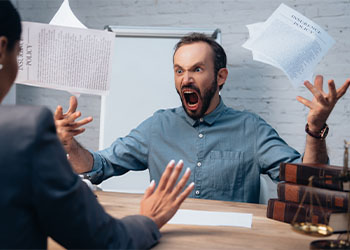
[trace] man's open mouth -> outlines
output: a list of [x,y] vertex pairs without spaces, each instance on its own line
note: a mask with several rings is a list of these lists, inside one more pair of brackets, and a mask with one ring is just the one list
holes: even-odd
[[188,109],[193,111],[198,109],[199,104],[200,100],[199,95],[196,90],[190,89],[185,89],[182,91],[184,100],[186,105]]

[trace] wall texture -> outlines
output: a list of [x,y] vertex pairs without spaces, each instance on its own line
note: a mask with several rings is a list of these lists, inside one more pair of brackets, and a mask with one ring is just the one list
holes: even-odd
[[[70,0],[71,8],[78,18],[89,28],[102,29],[106,25],[151,26],[204,28],[220,28],[222,32],[222,43],[227,53],[228,61],[229,77],[221,93],[226,105],[239,110],[247,110],[257,113],[273,126],[288,143],[302,153],[305,145],[305,134],[304,129],[308,109],[296,101],[297,94],[311,99],[311,94],[304,88],[294,89],[281,71],[268,65],[253,61],[251,53],[240,47],[248,37],[248,32],[245,25],[266,20],[278,6],[282,2],[275,0],[142,0]],[[326,79],[334,79],[338,88],[350,75],[350,0],[287,0],[283,2],[313,20],[328,31],[331,36],[336,40],[336,44],[328,53],[317,68],[315,74],[323,74]],[[347,93],[339,102],[328,120],[330,131],[327,141],[331,162],[338,165],[343,163],[343,143],[344,139],[350,140],[350,93]],[[48,105],[53,111],[58,104],[68,107],[69,94],[64,92],[17,85],[17,102],[21,104]],[[13,0],[21,15],[23,20],[48,23],[61,4],[62,0]],[[98,149],[100,99],[98,96],[82,95],[79,99],[80,109],[85,116],[94,116],[94,122],[87,127],[87,131],[77,139],[89,149]]]

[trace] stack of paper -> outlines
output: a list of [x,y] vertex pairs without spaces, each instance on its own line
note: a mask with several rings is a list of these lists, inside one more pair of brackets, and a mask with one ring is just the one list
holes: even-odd
[[16,83],[42,87],[58,89],[76,93],[83,93],[105,95],[109,93],[112,69],[112,59],[114,51],[115,41],[115,37],[114,33],[98,30],[87,29],[75,16],[69,6],[68,0],[64,0],[59,10],[49,24],[45,24],[29,22],[22,22],[23,31],[20,43],[21,51],[17,59],[19,67]]
[[283,4],[281,4],[275,12],[263,23],[258,23],[247,25],[250,37],[243,45],[243,47],[252,51],[254,60],[269,64],[278,68],[284,72],[295,87],[299,86],[306,80],[311,81],[314,69],[328,51],[335,43],[334,39],[327,34],[322,28],[312,21],[294,10]]

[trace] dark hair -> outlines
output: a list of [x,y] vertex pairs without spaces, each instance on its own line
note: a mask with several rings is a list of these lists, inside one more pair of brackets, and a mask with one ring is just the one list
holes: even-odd
[[0,0],[0,37],[5,36],[8,40],[8,47],[7,45],[8,50],[12,50],[16,42],[20,40],[22,30],[21,26],[21,22],[19,14],[12,4],[9,0]]
[[[214,69],[215,78],[217,77],[218,71],[222,68],[226,68],[227,60],[226,54],[224,50],[221,45],[216,42],[212,37],[209,37],[202,33],[191,33],[187,35],[181,38],[181,39],[175,46],[175,48],[174,55],[181,46],[198,42],[204,42],[208,44],[212,49],[213,53]],[[220,87],[220,91],[221,89],[223,85],[221,85]]]

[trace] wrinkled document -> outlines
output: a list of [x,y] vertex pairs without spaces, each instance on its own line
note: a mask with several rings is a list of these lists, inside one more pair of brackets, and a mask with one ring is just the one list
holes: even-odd
[[247,25],[250,37],[242,46],[247,49],[252,51],[253,59],[273,66],[282,70],[286,75],[295,88],[302,85],[305,80],[311,81],[315,68],[335,42],[333,38],[328,35],[322,28],[312,21],[284,4],[281,4],[275,12],[264,22]]
[[193,210],[179,209],[172,219],[167,223],[172,224],[197,225],[208,226],[225,226],[240,227],[251,228],[252,222],[252,214],[245,213],[227,212],[219,212],[205,211]]
[[[112,68],[112,59],[115,41],[115,37],[114,33],[100,30],[85,29],[83,24],[80,25],[81,28],[70,27],[28,22],[22,22],[22,37],[20,43],[21,51],[18,57],[18,61],[19,69],[16,83],[49,88],[64,90],[71,92],[104,95],[108,94],[110,83]],[[66,20],[65,25],[77,26],[78,19],[68,19],[68,16],[74,16],[73,13],[63,14],[70,10],[68,1],[64,0],[59,12],[55,15],[53,23],[62,24],[62,20]]]

